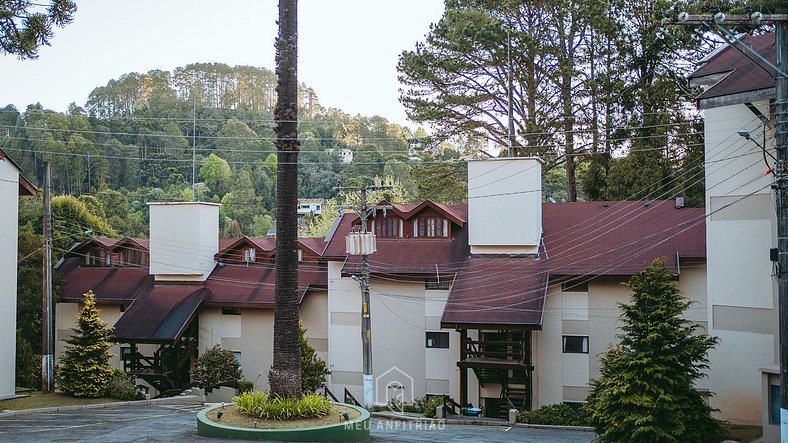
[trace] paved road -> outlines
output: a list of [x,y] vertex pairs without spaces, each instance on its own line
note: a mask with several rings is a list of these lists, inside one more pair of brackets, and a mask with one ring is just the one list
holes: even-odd
[[[0,418],[0,442],[144,442],[219,441],[198,436],[196,432],[196,413],[203,405],[182,405],[143,405],[123,406],[42,413],[34,413]],[[414,423],[380,420],[373,420],[371,426],[372,442],[426,442],[435,443],[461,441],[466,442],[533,442],[558,443],[593,442],[594,434],[586,432],[544,430],[487,426],[482,427],[450,425],[425,428]]]

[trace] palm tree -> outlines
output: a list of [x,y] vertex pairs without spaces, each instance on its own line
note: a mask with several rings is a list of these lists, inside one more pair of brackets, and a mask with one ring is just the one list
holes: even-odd
[[277,184],[276,219],[277,231],[273,363],[270,375],[271,395],[300,398],[302,394],[301,381],[298,300],[297,293],[298,273],[297,250],[297,176],[299,145],[298,138],[297,69],[297,0],[279,0],[279,36],[276,42],[277,104],[274,111],[277,153]]

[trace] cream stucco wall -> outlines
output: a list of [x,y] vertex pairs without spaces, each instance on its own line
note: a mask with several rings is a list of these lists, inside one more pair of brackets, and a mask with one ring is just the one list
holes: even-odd
[[4,282],[0,286],[0,352],[4,356],[0,361],[0,399],[13,396],[15,392],[16,335],[17,277],[18,219],[19,170],[7,159],[1,159],[0,164],[0,205],[3,209],[0,213],[0,242],[3,246],[3,250],[0,254],[0,279]]
[[[588,292],[562,292],[560,284],[551,285],[548,290],[542,330],[535,332],[535,350],[534,354],[535,368],[534,381],[535,401],[534,407],[565,402],[581,402],[586,400],[589,380],[599,376],[599,356],[610,345],[616,342],[616,334],[620,333],[618,319],[621,313],[617,303],[629,303],[630,292],[622,283],[622,279],[598,278],[588,282]],[[703,326],[705,331],[707,310],[705,304],[705,264],[699,263],[683,266],[679,280],[679,288],[694,304],[683,314],[686,318]],[[578,353],[563,353],[563,335],[576,336],[588,336],[588,354]],[[702,389],[709,389],[709,379],[702,379],[697,386]]]
[[[711,333],[721,340],[711,355],[712,368],[711,389],[716,394],[711,403],[725,419],[738,423],[758,425],[761,421],[761,368],[773,365],[776,360],[776,292],[768,250],[774,246],[776,222],[774,213],[772,192],[769,187],[772,177],[763,174],[765,167],[759,146],[735,134],[742,127],[747,127],[755,140],[763,144],[760,122],[744,104],[705,110],[706,162],[707,257],[708,265],[707,313]],[[768,102],[755,103],[764,115],[769,115]],[[773,147],[773,137],[770,133],[766,146]]]
[[[443,394],[458,395],[458,371],[456,365],[459,355],[459,334],[454,331],[440,330],[440,320],[448,295],[447,290],[425,290],[424,281],[409,281],[405,279],[383,279],[373,278],[371,284],[371,302],[370,311],[372,328],[373,374],[375,378],[375,402],[381,404],[387,403],[387,395],[394,395],[386,389],[394,382],[404,385],[404,400],[409,401],[430,394]],[[342,262],[329,262],[329,358],[332,374],[329,388],[340,397],[346,387],[357,399],[362,395],[362,353],[360,319],[360,287],[354,279],[340,277]],[[448,349],[426,348],[426,331],[450,333],[450,345]]]

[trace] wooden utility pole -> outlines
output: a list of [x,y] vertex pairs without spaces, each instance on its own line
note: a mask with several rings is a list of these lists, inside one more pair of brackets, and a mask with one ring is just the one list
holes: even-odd
[[[675,17],[663,19],[663,24],[677,24],[708,27],[718,33],[733,46],[738,44],[737,49],[762,69],[767,65],[775,71],[775,96],[774,110],[776,118],[776,130],[775,134],[777,159],[774,171],[776,178],[771,187],[775,190],[776,204],[778,263],[777,281],[778,289],[780,390],[780,431],[782,443],[788,443],[788,169],[788,88],[788,23],[788,7],[780,5],[776,14],[765,14],[754,12],[748,15],[732,15],[728,16],[721,12],[705,15],[691,15],[685,12],[679,12]],[[749,47],[723,27],[728,24],[760,24],[772,22],[775,26],[776,65],[772,63]]]
[[344,188],[340,187],[334,188],[343,191],[353,191],[359,193],[360,201],[357,207],[348,207],[359,214],[361,221],[360,233],[349,235],[347,241],[347,253],[353,255],[360,255],[362,259],[362,276],[358,279],[360,286],[362,299],[361,310],[361,329],[363,352],[363,378],[364,408],[371,409],[374,405],[374,389],[372,351],[371,320],[370,313],[370,296],[369,287],[371,271],[369,261],[369,254],[374,253],[376,249],[374,232],[368,234],[367,227],[368,218],[379,209],[390,209],[391,205],[368,205],[368,192],[378,190],[391,190],[392,186],[361,186],[363,187]]
[[44,162],[44,172],[43,233],[43,253],[42,274],[43,278],[42,297],[42,392],[52,392],[54,388],[54,367],[53,363],[54,347],[52,300],[52,261],[51,198],[50,194],[51,186],[51,175],[49,162]]

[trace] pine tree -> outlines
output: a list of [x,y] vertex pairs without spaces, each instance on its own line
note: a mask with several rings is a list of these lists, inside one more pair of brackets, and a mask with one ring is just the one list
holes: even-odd
[[301,353],[301,375],[302,389],[303,393],[313,393],[324,385],[326,380],[326,376],[331,373],[327,368],[326,362],[317,356],[316,351],[309,343],[305,335],[307,331],[303,324],[299,324],[299,330]]
[[695,334],[698,327],[680,316],[692,304],[680,292],[677,284],[665,268],[664,260],[658,259],[641,272],[632,277],[627,285],[633,292],[630,304],[621,304],[623,326],[619,344],[608,349],[601,357],[601,377],[592,381],[586,409],[591,415],[591,421],[602,442],[699,442],[712,440],[721,434],[720,422],[711,416],[713,409],[706,403],[711,393],[698,391],[693,384],[705,375],[701,372],[708,367],[707,353],[718,341],[716,337]]
[[111,329],[101,320],[92,291],[88,291],[83,298],[83,307],[79,312],[77,318],[78,327],[74,329],[75,335],[65,341],[69,344],[60,360],[60,367],[58,373],[58,385],[60,390],[65,393],[76,397],[99,397],[105,394],[113,371],[109,364],[111,342]]

